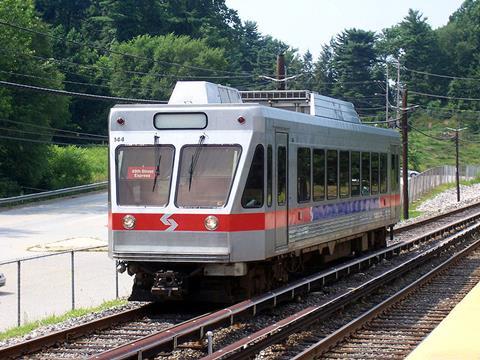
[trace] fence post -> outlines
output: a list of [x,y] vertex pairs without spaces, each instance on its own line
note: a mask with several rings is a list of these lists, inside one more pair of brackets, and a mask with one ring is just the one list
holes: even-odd
[[116,299],[120,298],[119,297],[119,278],[117,269],[116,265],[116,261],[115,263],[115,283],[116,295]]
[[72,310],[76,309],[75,308],[75,286],[74,267],[74,251],[71,251],[71,296],[72,296],[71,300],[72,306]]
[[19,261],[21,260],[17,261],[17,326],[21,326],[21,261]]

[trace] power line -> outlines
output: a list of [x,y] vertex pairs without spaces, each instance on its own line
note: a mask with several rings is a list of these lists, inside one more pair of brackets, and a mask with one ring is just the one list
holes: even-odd
[[410,124],[409,123],[409,127],[415,131],[427,137],[434,139],[438,141],[449,141],[450,139],[441,138],[431,135],[427,134],[421,130],[417,128]]
[[[30,78],[46,80],[51,80],[53,79],[34,75],[19,73],[9,71],[0,70],[1,73],[8,74],[16,76],[20,76]],[[83,82],[79,82],[64,80],[60,80],[62,83],[79,85],[83,85],[102,88],[110,89],[110,87],[106,85],[87,83]]]
[[476,110],[461,109],[435,108],[431,108],[416,104],[411,104],[419,107],[424,111],[429,111],[449,113],[460,113],[465,112],[480,113],[480,111]]
[[52,145],[58,145],[79,146],[87,146],[85,147],[92,146],[102,146],[104,145],[92,144],[87,144],[77,145],[69,143],[50,141],[46,141],[40,140],[17,137],[0,135],[0,139],[12,140],[30,142],[47,144]]
[[58,131],[62,132],[88,136],[93,137],[98,137],[103,139],[107,139],[108,137],[109,136],[95,134],[80,132],[69,130],[60,129],[46,126],[36,125],[38,124],[33,124],[17,121],[6,119],[0,118],[0,121],[16,124],[18,124],[30,127],[49,130]]
[[125,53],[118,51],[109,49],[105,47],[92,44],[87,44],[81,43],[76,41],[63,38],[50,34],[8,22],[0,19],[0,25],[7,26],[19,30],[51,38],[57,40],[83,47],[89,47],[98,50],[102,52],[107,52],[113,54],[118,55],[129,58],[144,60],[155,63],[192,69],[197,70],[220,73],[238,75],[252,75],[247,73],[239,73],[228,71],[216,69],[203,68],[198,66],[188,65],[160,60],[157,60],[137,55]]
[[454,100],[473,101],[480,101],[480,98],[468,98],[456,97],[440,95],[425,93],[413,91],[410,91],[410,93],[418,95],[436,98],[441,98],[450,100]]
[[480,81],[480,78],[462,77],[446,75],[444,75],[432,73],[410,69],[404,66],[401,67],[406,70],[411,72],[425,75],[438,77],[451,79],[466,80],[476,81]]
[[167,101],[163,101],[150,99],[142,99],[128,98],[99,95],[90,94],[86,93],[74,92],[56,89],[40,87],[29,85],[10,82],[4,81],[0,81],[0,86],[33,91],[52,94],[56,95],[67,96],[90,99],[93,100],[107,101],[133,103],[148,103],[152,104],[167,103]]
[[101,141],[103,142],[107,140],[96,138],[84,137],[68,135],[40,133],[26,130],[17,129],[4,127],[0,127],[0,130],[8,131],[13,132],[29,134],[41,136],[56,137],[71,139],[84,140],[97,141]]

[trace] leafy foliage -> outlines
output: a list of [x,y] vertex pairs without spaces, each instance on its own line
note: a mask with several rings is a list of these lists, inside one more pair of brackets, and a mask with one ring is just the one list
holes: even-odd
[[[307,89],[353,102],[361,115],[370,120],[384,117],[384,92],[392,93],[394,88],[385,86],[385,71],[387,67],[393,73],[392,58],[398,58],[401,65],[401,84],[416,92],[447,95],[451,98],[434,98],[411,94],[409,101],[431,111],[454,111],[441,118],[449,119],[456,113],[455,123],[465,125],[474,133],[480,132],[480,102],[453,98],[480,98],[480,0],[466,0],[452,16],[446,26],[433,30],[424,16],[418,11],[411,9],[402,21],[378,33],[356,29],[345,29],[323,47],[320,55],[316,60],[309,51],[302,55],[294,47],[259,31],[255,22],[241,20],[236,11],[227,7],[224,0],[2,0],[0,4],[0,19],[33,30],[37,33],[4,26],[0,32],[0,79],[10,81],[86,93],[167,100],[176,80],[199,79],[217,82],[240,89],[274,89],[276,84],[264,78],[274,76],[277,53],[285,53],[288,76],[298,75],[287,83],[287,89]],[[114,103],[61,97],[9,89],[0,88],[0,119],[10,119],[21,123],[0,122],[3,136],[18,137],[24,140],[0,139],[0,196],[16,193],[24,187],[61,186],[45,181],[51,153],[48,147],[54,133],[49,127],[106,135],[108,110]],[[53,151],[58,171],[62,171],[60,163],[74,154],[72,149],[61,155],[58,149]],[[423,167],[421,151],[413,152],[418,160],[417,166]],[[461,78],[435,77],[428,73],[454,75]],[[79,174],[65,181],[85,181]]]

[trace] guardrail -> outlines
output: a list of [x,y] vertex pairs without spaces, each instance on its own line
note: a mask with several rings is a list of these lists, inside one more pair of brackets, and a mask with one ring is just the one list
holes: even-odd
[[103,188],[107,186],[108,181],[103,181],[105,182],[101,182],[84,185],[42,192],[31,194],[12,197],[4,198],[0,198],[0,206],[5,206],[12,205],[26,201],[47,198],[59,195],[68,195],[90,190],[94,190]]

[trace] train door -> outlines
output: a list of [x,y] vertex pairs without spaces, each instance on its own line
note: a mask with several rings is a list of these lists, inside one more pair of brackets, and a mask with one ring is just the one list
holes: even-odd
[[276,188],[274,197],[275,217],[275,248],[277,249],[285,247],[288,245],[288,134],[283,132],[276,132],[275,135],[276,162],[275,167]]

